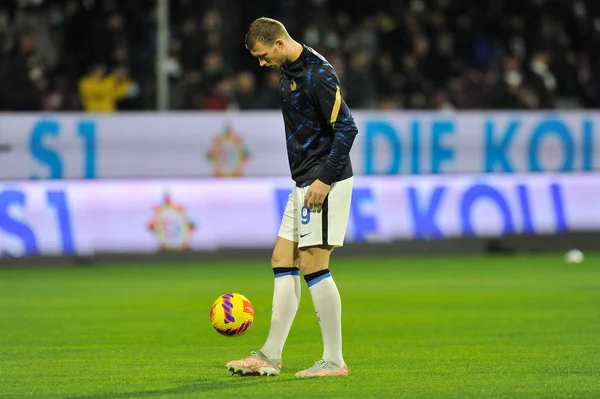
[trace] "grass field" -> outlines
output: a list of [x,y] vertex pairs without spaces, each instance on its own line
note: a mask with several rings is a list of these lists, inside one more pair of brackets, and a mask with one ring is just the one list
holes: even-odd
[[[224,363],[259,349],[268,331],[272,289],[272,274],[267,262],[145,265],[102,265],[49,269],[0,269],[0,398],[255,398],[298,397],[309,398],[600,398],[600,255],[590,256],[580,265],[566,265],[559,254],[522,256],[334,260],[331,268],[343,298],[344,348],[351,375],[345,378],[297,380],[293,372],[308,367],[322,355],[321,338],[308,289],[304,286],[302,303],[284,353],[284,371],[280,377],[234,377],[224,369]],[[209,306],[218,295],[230,291],[242,292],[255,304],[256,322],[246,335],[236,338],[219,336],[208,322]]]

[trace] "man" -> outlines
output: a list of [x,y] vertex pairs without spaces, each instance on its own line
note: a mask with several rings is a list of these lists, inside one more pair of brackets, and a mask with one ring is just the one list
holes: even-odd
[[300,302],[301,288],[299,274],[300,269],[309,288],[320,325],[324,347],[323,357],[310,368],[296,373],[300,377],[327,376],[344,376],[349,373],[342,354],[341,306],[340,294],[329,270],[329,261],[332,250],[343,245],[349,215],[353,181],[353,173],[349,155],[357,130],[350,111],[341,96],[339,79],[331,65],[319,54],[312,49],[293,40],[280,22],[267,18],[259,18],[250,25],[246,38],[246,47],[259,61],[260,66],[281,70],[280,84],[281,104],[285,126],[288,155],[291,172],[295,185],[286,206],[271,261],[275,278],[271,324],[267,339],[262,349],[245,359],[230,362],[225,365],[232,372],[261,375],[280,375],[282,351]]
[[90,72],[79,81],[79,91],[85,112],[103,112],[108,113],[118,111],[118,101],[124,99],[128,94],[132,86],[132,82],[128,75],[127,71],[122,67],[118,68],[112,74],[106,75],[106,67],[102,64],[95,64],[90,68]]

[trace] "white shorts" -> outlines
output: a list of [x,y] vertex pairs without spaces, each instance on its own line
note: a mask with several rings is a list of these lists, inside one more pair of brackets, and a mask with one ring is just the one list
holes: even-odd
[[343,180],[332,184],[329,193],[324,202],[321,212],[310,212],[309,206],[304,206],[304,198],[308,187],[301,188],[294,186],[293,190],[288,199],[278,233],[279,237],[298,243],[299,248],[310,246],[323,245],[338,247],[343,246],[349,218],[353,184],[353,177]]

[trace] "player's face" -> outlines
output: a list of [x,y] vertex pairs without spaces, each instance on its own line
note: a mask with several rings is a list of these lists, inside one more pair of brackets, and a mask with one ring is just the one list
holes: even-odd
[[273,69],[277,69],[281,68],[284,64],[286,60],[284,49],[284,43],[281,41],[277,41],[273,44],[268,44],[260,42],[257,42],[251,51],[251,54],[259,60],[259,65],[262,67],[267,67]]

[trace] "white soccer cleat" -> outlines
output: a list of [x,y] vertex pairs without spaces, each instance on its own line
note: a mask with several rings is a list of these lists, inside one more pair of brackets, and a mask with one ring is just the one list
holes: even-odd
[[275,376],[279,375],[282,367],[281,359],[273,360],[266,357],[261,351],[257,352],[251,352],[251,356],[244,359],[231,361],[224,366],[233,373],[244,375],[254,375]]
[[304,370],[300,371],[295,375],[298,377],[315,377],[338,376],[348,376],[348,368],[347,364],[342,367],[330,361],[320,360],[315,363],[311,368]]

